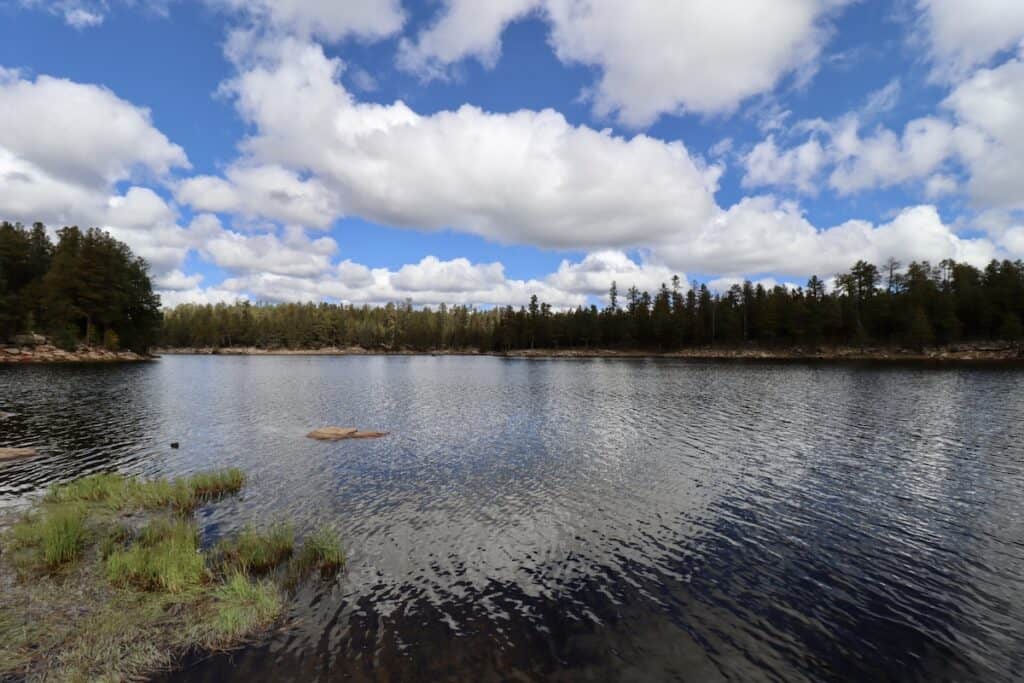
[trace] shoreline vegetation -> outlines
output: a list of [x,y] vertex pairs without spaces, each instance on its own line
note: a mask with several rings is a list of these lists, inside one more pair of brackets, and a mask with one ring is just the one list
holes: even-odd
[[1009,343],[955,344],[919,350],[897,347],[735,348],[690,348],[671,351],[656,351],[637,349],[574,348],[570,349],[522,349],[506,351],[482,351],[474,349],[395,350],[354,347],[333,347],[298,349],[281,348],[271,349],[252,347],[158,348],[153,350],[153,355],[293,356],[478,356],[543,359],[641,359],[652,358],[718,361],[853,361],[1004,363],[1024,363],[1024,345]]
[[0,534],[0,680],[134,680],[174,666],[186,654],[198,651],[218,651],[236,647],[280,622],[288,596],[299,582],[319,572],[322,577],[331,577],[345,566],[338,536],[326,528],[312,533],[298,546],[292,527],[282,523],[260,531],[247,527],[234,536],[206,544],[192,514],[200,507],[241,491],[246,476],[235,468],[178,479],[142,479],[115,474],[97,474],[54,487],[29,512],[14,520]]

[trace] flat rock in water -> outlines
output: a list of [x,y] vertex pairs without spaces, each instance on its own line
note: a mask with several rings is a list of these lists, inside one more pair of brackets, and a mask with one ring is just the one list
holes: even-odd
[[0,461],[12,460],[29,457],[36,455],[37,453],[36,449],[30,448],[0,448]]
[[374,438],[385,436],[387,432],[367,431],[363,431],[350,427],[325,427],[314,430],[308,434],[307,437],[319,440],[329,440],[331,441],[349,439]]
[[4,411],[0,411],[0,420],[5,420],[15,416],[15,413],[6,412]]

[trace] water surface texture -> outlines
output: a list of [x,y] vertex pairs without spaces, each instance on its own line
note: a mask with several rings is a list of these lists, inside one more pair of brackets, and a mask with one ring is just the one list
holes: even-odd
[[[1024,668],[1024,378],[1020,370],[691,363],[671,361],[542,360],[454,357],[169,357],[143,366],[0,367],[0,410],[17,414],[0,422],[0,445],[39,447],[43,456],[0,467],[0,508],[22,508],[48,484],[90,472],[111,470],[173,475],[229,465],[243,467],[252,480],[242,496],[200,510],[207,541],[244,524],[294,519],[300,534],[324,523],[337,526],[346,544],[349,568],[335,583],[310,582],[294,597],[288,627],[232,654],[194,660],[168,679],[194,681],[246,680],[852,680],[1014,680]],[[304,438],[309,429],[330,424],[391,431],[385,439],[329,443]]]

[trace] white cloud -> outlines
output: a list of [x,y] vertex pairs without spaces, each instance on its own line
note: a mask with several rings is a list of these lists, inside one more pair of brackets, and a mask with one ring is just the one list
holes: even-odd
[[814,71],[821,48],[829,35],[828,20],[846,0],[700,0],[696,2],[620,2],[616,0],[498,0],[482,4],[467,0],[447,0],[438,20],[412,41],[402,42],[399,65],[427,76],[442,76],[446,67],[470,56],[479,59],[486,67],[494,64],[500,52],[500,37],[507,24],[535,11],[551,25],[550,42],[562,62],[594,65],[602,74],[590,93],[598,115],[614,115],[626,125],[643,126],[652,123],[660,114],[682,111],[711,113],[728,112],[748,97],[772,90],[783,77],[795,73],[803,79]]
[[956,129],[950,122],[934,117],[924,117],[907,122],[901,136],[881,126],[865,136],[861,134],[862,119],[851,113],[834,122],[812,121],[797,127],[812,129],[811,135],[804,143],[781,150],[772,135],[759,143],[744,157],[745,172],[743,187],[773,186],[793,188],[806,194],[815,194],[822,185],[820,174],[830,168],[827,185],[843,196],[862,191],[888,187],[922,179],[937,171],[956,150]]
[[313,276],[331,269],[331,257],[338,249],[336,241],[326,236],[311,241],[301,228],[285,228],[283,238],[273,233],[249,235],[221,229],[197,244],[199,250],[221,267],[231,271],[247,273],[258,272],[297,276]]
[[[417,305],[458,304],[481,305],[525,305],[534,293],[543,301],[560,308],[586,304],[585,295],[564,292],[540,280],[493,279],[494,264],[453,264],[428,256],[417,264],[409,264],[396,271],[381,268],[369,270],[370,280],[353,285],[340,268],[317,277],[301,277],[261,273],[226,280],[220,287],[260,300],[283,301],[301,301],[333,299],[345,302],[379,304],[407,299]],[[433,271],[444,270],[448,278],[435,287],[418,277],[418,271]],[[363,267],[348,263],[348,270]],[[487,272],[481,275],[480,268]]]
[[936,68],[936,76],[957,79],[973,67],[983,64],[1002,51],[1013,48],[1024,39],[1024,4],[1018,0],[972,0],[968,4],[961,0],[918,0],[917,5],[921,14],[920,19],[924,39]]
[[503,283],[505,279],[504,269],[501,263],[473,264],[466,258],[458,258],[447,261],[442,261],[433,256],[427,256],[417,264],[405,265],[390,277],[392,284],[400,290],[416,292],[424,291],[447,292],[460,292],[468,289],[481,290]]
[[930,199],[935,199],[955,193],[959,189],[959,185],[955,177],[943,174],[936,174],[928,178],[925,184],[925,196]]
[[187,275],[180,270],[176,269],[155,278],[154,284],[157,289],[181,291],[186,290],[197,290],[204,277],[200,274]]
[[902,89],[901,83],[898,78],[894,78],[881,88],[869,94],[865,103],[861,110],[861,116],[865,119],[869,120],[883,113],[890,111],[895,108],[898,103]]
[[1024,109],[1024,58],[1010,59],[996,68],[979,70],[955,89],[943,104],[955,113],[961,124],[958,133],[959,151],[970,171],[969,191],[976,202],[982,205],[1006,208],[1024,208]]
[[663,284],[670,283],[673,275],[678,275],[682,281],[686,281],[686,273],[670,271],[666,266],[635,262],[622,252],[614,250],[606,250],[591,253],[578,263],[563,260],[556,272],[544,279],[547,283],[563,291],[580,294],[603,296],[607,293],[612,282],[616,282],[618,288],[624,293],[631,285],[645,291],[654,292]]
[[399,31],[405,22],[405,16],[400,0],[207,0],[211,5],[244,15],[254,24],[282,32],[315,37],[332,42],[351,37],[369,40],[382,39]]
[[231,166],[226,172],[226,179],[212,176],[197,176],[184,180],[177,186],[175,194],[177,199],[201,211],[224,212],[237,212],[250,217],[262,216],[272,220],[322,228],[329,226],[341,212],[337,196],[332,193],[317,179],[304,179],[294,172],[276,165],[242,165]]
[[496,64],[501,50],[500,36],[507,24],[520,18],[539,7],[539,0],[489,0],[483,3],[476,0],[444,0],[444,7],[437,21],[419,33],[415,40],[403,39],[399,46],[398,63],[401,68],[429,77],[443,77],[448,66],[468,57],[474,57],[490,69]]
[[132,105],[105,88],[42,75],[32,81],[7,72],[0,82],[0,146],[13,156],[29,161],[41,171],[53,177],[88,187],[105,187],[114,182],[130,178],[135,170],[142,169],[158,176],[165,175],[171,168],[189,166],[184,150],[171,142],[153,126],[148,110]]
[[172,308],[182,304],[207,304],[230,303],[249,298],[236,291],[213,287],[204,288],[194,287],[187,289],[157,289],[156,293],[160,296],[162,306],[166,308]]
[[21,0],[20,4],[24,7],[34,9],[43,9],[51,14],[61,17],[67,25],[77,29],[82,29],[96,26],[103,23],[109,4],[104,0]]
[[552,43],[562,61],[597,65],[603,73],[592,94],[597,114],[615,114],[624,123],[636,126],[649,124],[662,113],[682,110],[701,113],[729,112],[745,98],[772,90],[784,75],[812,71],[829,32],[824,23],[840,2],[812,0],[781,0],[670,2],[618,2],[614,0],[550,0],[548,10],[553,22]]
[[744,187],[754,187],[766,185],[781,186],[791,186],[807,194],[817,193],[817,177],[828,161],[827,154],[817,139],[811,138],[801,145],[780,152],[773,135],[769,135],[765,140],[755,146],[743,159],[746,170],[742,183]]
[[845,270],[858,259],[881,263],[890,256],[906,261],[928,259],[936,262],[944,258],[952,258],[981,266],[998,254],[996,247],[987,240],[960,238],[944,223],[933,206],[920,206],[904,209],[892,221],[877,226],[865,221],[849,221],[827,229],[817,229],[804,217],[795,203],[781,202],[770,195],[745,199],[723,212],[698,237],[675,246],[660,247],[652,251],[652,259],[677,269],[714,273],[747,274],[772,273],[802,277],[810,274],[827,275]]
[[76,8],[64,11],[64,18],[66,23],[72,27],[80,29],[100,25],[104,20],[104,15],[97,12],[92,12],[82,8]]
[[946,121],[930,117],[913,120],[907,123],[900,139],[888,129],[880,128],[868,137],[862,138],[858,135],[856,122],[851,120],[844,122],[832,138],[838,163],[829,179],[829,184],[841,194],[848,194],[862,190],[895,185],[925,176],[937,169],[953,150],[953,126]]
[[[455,228],[501,242],[525,243],[548,247],[604,247],[665,240],[686,227],[702,225],[715,211],[713,196],[720,169],[691,156],[680,142],[665,142],[641,135],[629,139],[568,123],[560,113],[550,110],[493,114],[469,105],[427,116],[419,115],[401,102],[388,105],[358,103],[338,80],[342,64],[325,56],[320,46],[286,39],[248,54],[242,73],[225,89],[235,95],[240,113],[257,131],[241,145],[247,156],[241,166],[274,165],[292,169],[331,191],[345,215],[357,215],[380,223],[420,229]],[[240,192],[215,183],[208,202],[197,192],[179,196],[209,209],[231,206]],[[249,210],[273,217],[267,209],[248,205]]]

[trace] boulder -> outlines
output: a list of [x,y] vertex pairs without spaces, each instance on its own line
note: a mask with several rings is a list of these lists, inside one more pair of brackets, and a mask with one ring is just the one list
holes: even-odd
[[348,439],[373,438],[378,438],[386,435],[386,432],[368,431],[362,431],[352,427],[342,427],[330,426],[317,429],[307,434],[307,438],[332,441]]
[[15,416],[15,413],[6,412],[4,411],[0,411],[0,420],[5,420]]
[[29,457],[36,455],[37,451],[32,448],[6,448],[0,447],[0,462],[10,460],[12,460]]

